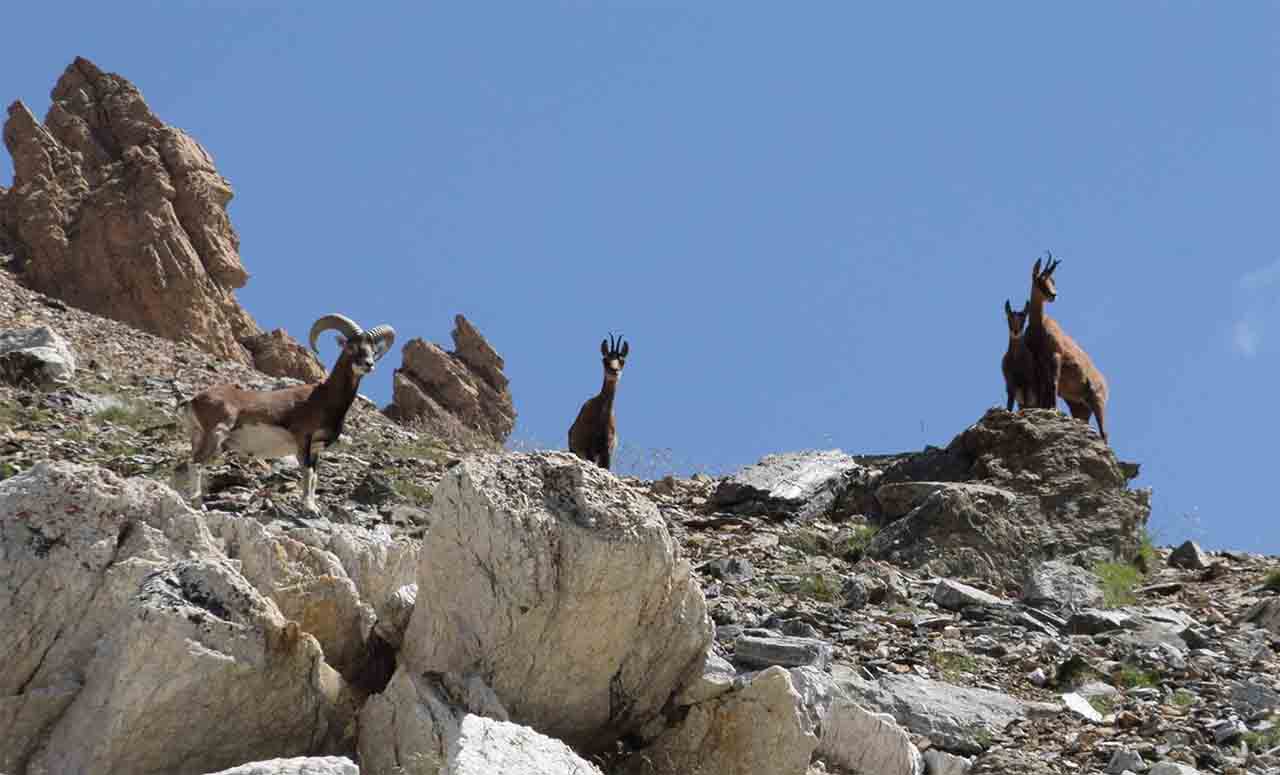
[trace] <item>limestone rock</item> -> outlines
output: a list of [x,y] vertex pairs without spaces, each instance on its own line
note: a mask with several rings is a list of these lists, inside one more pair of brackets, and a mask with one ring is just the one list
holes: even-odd
[[830,663],[833,652],[832,645],[819,639],[787,636],[761,636],[744,634],[735,640],[734,653],[734,660],[741,665],[750,668],[762,668],[774,665],[789,667],[813,666],[824,670]]
[[244,285],[248,276],[238,256],[239,240],[226,212],[233,191],[202,146],[179,129],[166,125],[151,112],[138,89],[120,76],[102,72],[92,62],[78,57],[65,71],[51,93],[52,103],[42,125],[21,101],[10,105],[3,137],[14,162],[14,184],[0,202],[0,218],[13,241],[23,275],[29,286],[78,307],[171,339],[190,342],[220,357],[250,363],[240,339],[259,333],[256,324],[234,299],[233,291]]
[[244,337],[239,341],[249,353],[255,368],[269,375],[295,378],[307,383],[322,382],[327,375],[326,368],[313,353],[280,328],[267,333],[262,333]]
[[654,718],[670,697],[699,671],[713,633],[704,598],[654,504],[608,472],[565,453],[472,455],[450,470],[438,485],[418,572],[418,595],[401,654],[401,663],[418,672],[483,673],[514,719],[586,751],[606,745]]
[[1260,601],[1252,606],[1243,616],[1243,621],[1251,623],[1268,631],[1276,636],[1280,636],[1280,597],[1272,597]]
[[722,509],[741,514],[765,514],[805,519],[825,514],[832,507],[838,487],[846,473],[859,467],[852,457],[838,450],[800,452],[769,455],[721,482],[714,493],[713,502]]
[[1006,749],[991,752],[978,758],[969,772],[969,775],[1059,775],[1059,771],[1037,752],[1024,752]]
[[805,720],[799,697],[786,670],[775,666],[754,675],[739,689],[691,707],[683,721],[663,734],[653,745],[632,755],[622,771],[626,775],[682,775],[701,772],[723,775],[749,775],[760,773],[775,775],[803,775],[818,741]]
[[1180,763],[1168,761],[1164,761],[1152,766],[1147,775],[1200,775],[1200,770],[1194,767]]
[[1036,564],[1030,571],[1023,584],[1022,599],[1028,604],[1060,611],[1078,611],[1083,609],[1102,607],[1104,600],[1100,579],[1093,572],[1068,562],[1052,560]]
[[854,772],[882,775],[924,775],[924,761],[906,731],[888,714],[871,712],[844,696],[836,696],[824,722],[818,753],[823,760]]
[[[1137,554],[1142,529],[1150,514],[1150,491],[1126,488],[1137,467],[1120,463],[1106,444],[1086,425],[1056,411],[1028,410],[1014,413],[995,408],[953,440],[946,449],[934,449],[894,461],[880,479],[878,492],[893,493],[891,500],[911,507],[905,516],[884,526],[871,541],[866,555],[935,575],[974,578],[1011,592],[1019,588],[1030,570],[1041,561],[1087,553],[1128,560]],[[908,482],[918,485],[900,494],[890,486]]]
[[145,479],[123,480],[97,467],[45,462],[0,483],[0,635],[0,716],[7,734],[0,735],[0,772],[203,772],[250,760],[315,751],[341,738],[350,715],[343,680],[324,663],[317,641],[297,630],[228,563],[202,518],[168,487]]
[[491,447],[505,441],[514,427],[516,415],[507,379],[503,373],[504,361],[463,315],[456,315],[452,334],[456,350],[451,353],[420,338],[410,339],[403,348],[403,365],[395,371],[393,402],[385,410],[387,415],[402,422],[422,425],[435,434],[446,438]]
[[1013,721],[1027,717],[1033,710],[1032,704],[1007,695],[986,690],[962,687],[909,675],[886,675],[875,681],[866,681],[843,669],[836,673],[838,685],[851,699],[871,710],[888,713],[911,732],[929,737],[935,745],[945,750],[968,754],[981,752],[982,746],[980,740],[1002,730]]
[[408,627],[416,601],[417,591],[417,584],[406,584],[387,597],[376,610],[375,632],[393,648],[398,649],[402,646],[404,634]]
[[31,760],[30,771],[53,773],[111,772],[150,773],[203,773],[237,763],[337,748],[355,712],[341,677],[324,663],[318,643],[287,620],[224,561],[191,560],[174,563],[152,573],[120,617],[120,625],[105,636],[84,668],[84,687],[49,734],[48,744]]
[[517,724],[469,714],[462,719],[458,736],[449,747],[447,775],[494,775],[498,773],[519,773],[523,775],[602,775],[597,767],[579,756],[562,742],[542,735],[531,729]]
[[255,762],[208,774],[210,775],[360,775],[360,768],[348,758],[329,756],[327,757],[299,757]]
[[955,611],[969,606],[986,607],[1007,605],[1007,602],[995,596],[965,584],[949,579],[942,579],[934,586],[933,599],[941,608]]
[[973,767],[972,760],[932,748],[924,752],[923,757],[925,763],[926,771],[929,775],[967,775]]
[[675,696],[674,703],[678,706],[687,706],[715,698],[731,690],[734,686],[737,675],[733,665],[709,649],[700,676],[692,681]]
[[1196,570],[1202,570],[1209,567],[1211,560],[1196,542],[1187,540],[1173,551],[1168,560],[1170,565],[1181,568]]
[[0,381],[18,385],[30,385],[42,389],[48,389],[69,381],[76,371],[76,359],[69,344],[57,332],[46,326],[0,332]]

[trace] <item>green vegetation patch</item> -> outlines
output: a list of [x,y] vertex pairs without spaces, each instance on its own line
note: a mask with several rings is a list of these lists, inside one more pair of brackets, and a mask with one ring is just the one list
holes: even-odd
[[1119,688],[1153,688],[1159,685],[1159,677],[1155,673],[1131,666],[1123,666],[1113,677],[1113,684]]
[[1268,573],[1264,580],[1263,585],[1267,590],[1280,591],[1280,568],[1277,568]]
[[941,651],[933,651],[929,657],[929,662],[942,678],[950,682],[954,682],[965,674],[975,674],[979,666],[978,660],[971,655],[957,652]]
[[1136,596],[1133,591],[1142,577],[1140,571],[1132,565],[1127,563],[1103,562],[1095,565],[1093,571],[1101,581],[1105,604],[1110,607],[1117,607],[1131,605],[1136,602]]

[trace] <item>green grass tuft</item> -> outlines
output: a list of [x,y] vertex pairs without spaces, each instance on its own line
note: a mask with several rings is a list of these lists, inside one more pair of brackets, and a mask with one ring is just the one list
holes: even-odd
[[973,656],[961,653],[944,651],[934,651],[929,656],[929,660],[934,669],[947,681],[954,682],[965,674],[975,674],[979,666],[978,660]]
[[1267,590],[1280,591],[1280,568],[1277,568],[1268,573],[1264,580],[1263,585]]
[[1108,607],[1117,607],[1135,604],[1136,600],[1134,590],[1141,578],[1139,570],[1131,564],[1126,563],[1104,562],[1095,565],[1093,571],[1101,580],[1105,603]]
[[1115,686],[1126,689],[1131,688],[1153,688],[1158,686],[1159,676],[1155,673],[1131,666],[1124,666],[1114,675],[1113,680]]

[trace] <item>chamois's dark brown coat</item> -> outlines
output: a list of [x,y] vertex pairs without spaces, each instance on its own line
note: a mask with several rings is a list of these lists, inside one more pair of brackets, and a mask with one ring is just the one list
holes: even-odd
[[629,351],[629,344],[619,339],[612,342],[612,334],[610,339],[602,341],[601,350],[604,373],[604,381],[600,393],[587,400],[582,406],[568,433],[569,450],[579,457],[595,463],[606,470],[610,468],[612,455],[617,443],[616,424],[613,409],[619,378]]
[[1027,332],[1024,337],[1034,360],[1037,380],[1037,407],[1054,409],[1059,395],[1065,400],[1073,417],[1088,423],[1090,416],[1096,417],[1100,436],[1107,441],[1105,426],[1105,405],[1109,393],[1105,379],[1084,350],[1044,310],[1045,304],[1056,299],[1056,287],[1051,275],[1060,263],[1051,257],[1042,273],[1040,260],[1036,261],[1033,268]]
[[1005,308],[1009,337],[1007,349],[1002,359],[1002,371],[1006,387],[1007,399],[1007,410],[1012,411],[1016,402],[1019,409],[1036,406],[1035,382],[1036,378],[1034,360],[1026,344],[1023,331],[1028,313],[1026,304],[1021,311],[1014,311],[1007,300]]

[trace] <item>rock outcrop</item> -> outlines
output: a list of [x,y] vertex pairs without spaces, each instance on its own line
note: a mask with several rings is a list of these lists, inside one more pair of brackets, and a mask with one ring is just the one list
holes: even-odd
[[852,457],[838,450],[827,450],[769,455],[721,482],[714,493],[713,502],[728,511],[741,514],[757,514],[804,519],[825,515],[834,502],[837,488],[843,477],[852,470],[860,468]]
[[1138,470],[1117,460],[1108,446],[1086,425],[1056,411],[1038,410],[1011,412],[995,409],[954,439],[947,448],[905,457],[886,469],[876,482],[875,498],[882,508],[879,518],[887,523],[868,544],[866,555],[936,575],[979,579],[998,588],[1016,591],[1038,562],[1057,558],[1072,559],[1088,567],[1100,560],[1127,560],[1136,556],[1150,509],[1150,492],[1126,487]]
[[275,329],[268,333],[255,334],[245,337],[239,341],[248,352],[256,369],[270,375],[296,378],[309,383],[322,381],[327,376],[327,370],[314,353],[309,350],[282,329]]
[[724,773],[728,774],[769,773],[776,775],[804,775],[818,740],[804,716],[800,698],[787,671],[775,666],[748,677],[740,688],[690,707],[684,719],[663,734],[650,746],[632,755],[623,771],[627,775],[682,775],[686,773]]
[[354,712],[344,680],[326,664],[318,642],[282,616],[275,603],[259,594],[221,554],[203,519],[166,486],[140,479],[122,480],[100,469],[65,463],[43,463],[0,484],[0,618],[0,651],[7,655],[0,670],[0,770],[7,772],[175,772],[198,773],[272,756],[320,752],[341,746]]
[[465,317],[457,314],[452,335],[456,349],[450,353],[420,338],[411,339],[403,348],[403,365],[395,371],[393,401],[385,410],[388,416],[405,423],[420,425],[434,435],[475,446],[491,448],[504,442],[514,427],[516,416],[507,379],[503,373],[504,361],[486,340]]
[[76,371],[76,359],[68,342],[54,330],[46,326],[41,327],[0,332],[0,381],[16,385],[29,385],[41,390],[67,383]]
[[429,532],[424,539],[415,607],[401,654],[402,664],[418,672],[455,673],[476,672],[486,677],[513,720],[587,751],[603,748],[654,719],[675,691],[698,673],[712,635],[703,595],[653,503],[606,471],[565,453],[474,455],[452,468],[437,487]]
[[[188,341],[219,357],[251,364],[272,375],[309,379],[324,370],[304,351],[300,355],[284,345],[276,332],[265,336],[233,295],[249,278],[239,256],[239,239],[226,211],[233,194],[230,184],[218,172],[208,151],[183,131],[162,122],[148,106],[138,88],[121,76],[104,72],[87,59],[77,58],[64,72],[51,92],[52,104],[42,124],[20,100],[10,105],[2,136],[14,162],[13,187],[0,190],[0,227],[7,234],[0,252],[14,251],[25,282],[32,288],[81,308],[174,340]],[[253,358],[253,349],[264,352],[260,363]]]

